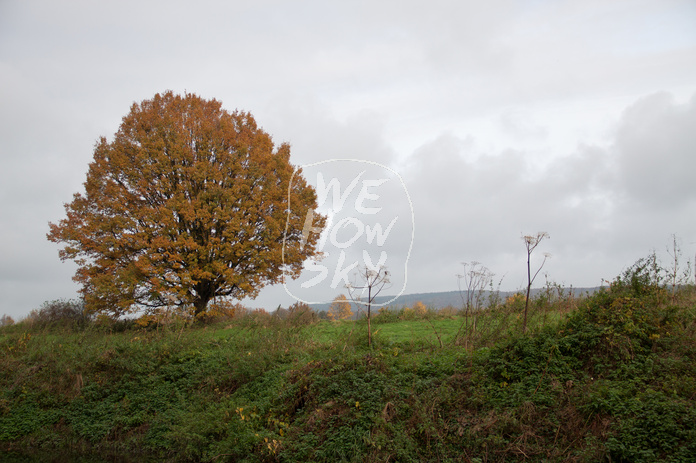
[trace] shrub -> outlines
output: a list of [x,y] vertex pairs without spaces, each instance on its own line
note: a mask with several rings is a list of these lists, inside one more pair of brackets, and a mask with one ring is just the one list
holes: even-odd
[[388,307],[380,307],[377,312],[377,314],[373,316],[373,323],[377,324],[384,323],[391,323],[398,322],[403,309],[399,309]]
[[14,322],[13,318],[5,314],[1,317],[0,318],[0,327],[9,326],[14,325],[15,322]]
[[655,296],[659,297],[666,294],[666,290],[663,286],[664,277],[663,276],[664,270],[661,266],[655,253],[654,252],[648,256],[639,259],[612,282],[610,286],[610,290],[615,293],[621,293],[637,297],[650,296]]
[[296,302],[288,308],[287,323],[291,326],[300,326],[309,325],[317,322],[318,318],[315,312],[308,304],[301,302]]
[[197,315],[196,317],[196,321],[206,324],[218,323],[223,322],[228,322],[240,317],[247,313],[247,308],[239,303],[234,303],[228,300],[221,300],[210,304],[208,310]]
[[515,309],[520,311],[524,308],[525,296],[522,292],[517,292],[505,298],[505,305],[510,307],[514,307]]
[[[191,322],[192,317],[191,310],[186,308],[176,308],[160,307],[148,311],[139,317],[132,320],[135,325],[142,328],[151,329],[155,329],[159,327],[169,327],[185,325]],[[207,323],[209,320],[199,315],[195,320]]]
[[409,307],[405,307],[400,310],[399,315],[399,319],[403,321],[410,321],[414,320],[418,318],[418,316],[417,312],[413,309]]
[[459,309],[456,308],[451,305],[441,308],[438,312],[438,313],[441,317],[452,318],[456,317],[459,313]]
[[426,315],[428,311],[427,307],[423,302],[419,301],[414,304],[412,308],[417,315],[417,316],[422,317]]
[[241,322],[241,326],[256,327],[268,327],[277,323],[273,316],[265,310],[261,308],[257,308],[249,311],[242,317]]
[[613,459],[617,461],[645,462],[662,461],[691,461],[696,453],[696,410],[683,402],[669,398],[662,393],[648,392],[623,402],[616,412],[620,417],[617,433],[608,439],[606,445]]
[[81,300],[61,300],[45,301],[38,310],[32,310],[27,318],[27,320],[31,326],[43,327],[56,326],[79,328],[84,328],[92,319],[92,315],[85,310],[84,302]]

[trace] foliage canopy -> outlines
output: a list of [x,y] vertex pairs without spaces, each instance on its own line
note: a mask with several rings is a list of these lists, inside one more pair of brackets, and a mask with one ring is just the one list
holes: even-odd
[[[290,162],[290,146],[284,143],[276,148],[270,135],[258,126],[251,114],[244,112],[226,112],[217,100],[206,100],[194,94],[176,95],[170,91],[132,106],[111,143],[103,137],[95,145],[93,162],[89,166],[84,194],[76,193],[72,202],[65,205],[67,218],[50,225],[48,240],[66,245],[60,252],[61,260],[74,259],[79,267],[74,279],[83,285],[82,292],[88,309],[118,315],[143,307],[193,306],[197,314],[205,311],[209,301],[216,297],[253,298],[263,286],[279,282],[284,275],[298,277],[304,260],[314,255],[317,235],[301,236],[306,213],[316,208],[316,194]],[[315,227],[322,227],[325,219],[320,216],[314,222]]]

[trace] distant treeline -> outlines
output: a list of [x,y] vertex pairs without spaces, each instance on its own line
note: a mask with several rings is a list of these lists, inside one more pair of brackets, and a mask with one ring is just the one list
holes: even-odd
[[[422,293],[407,294],[399,296],[387,306],[393,308],[411,307],[417,302],[421,302],[430,308],[439,309],[447,307],[462,308],[466,305],[467,297],[467,291],[448,291],[444,292]],[[495,291],[485,290],[481,292],[479,299],[482,307],[486,307],[491,300],[505,301],[506,297],[507,298],[521,291]],[[570,292],[574,296],[579,296],[596,293],[601,287],[594,287],[590,288],[562,288],[566,294]],[[328,312],[331,302],[319,304],[311,304],[312,309],[317,312]],[[378,296],[375,300],[374,305],[380,305],[395,298],[393,296]],[[531,296],[535,296],[541,292],[555,289],[554,288],[540,288],[532,290]],[[354,307],[355,302],[350,301]]]

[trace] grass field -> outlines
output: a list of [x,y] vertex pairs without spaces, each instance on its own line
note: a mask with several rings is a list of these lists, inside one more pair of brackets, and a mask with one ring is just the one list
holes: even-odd
[[283,320],[256,312],[207,324],[140,327],[134,323],[99,321],[76,325],[71,322],[20,323],[0,329],[0,449],[8,461],[88,461],[139,461],[358,462],[631,461],[696,461],[696,311],[694,286],[683,286],[675,294],[648,275],[646,280],[636,267],[605,290],[584,298],[543,294],[533,301],[527,334],[522,332],[520,298],[477,313],[416,313],[404,309],[380,313],[373,321],[373,347],[367,347],[366,321]]

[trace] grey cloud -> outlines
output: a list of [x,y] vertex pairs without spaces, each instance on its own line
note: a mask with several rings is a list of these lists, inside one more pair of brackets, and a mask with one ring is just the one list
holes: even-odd
[[[545,230],[552,236],[544,250],[555,255],[547,266],[550,276],[575,284],[597,284],[600,277],[611,277],[640,253],[667,241],[671,233],[694,236],[693,146],[694,100],[677,104],[693,93],[696,76],[696,7],[688,0],[640,3],[621,1],[516,2],[511,0],[485,2],[362,0],[350,3],[265,0],[254,2],[143,2],[132,0],[113,3],[0,0],[0,195],[2,212],[0,273],[4,279],[1,311],[18,318],[45,300],[74,292],[69,264],[59,263],[56,248],[45,242],[46,223],[63,217],[62,204],[81,188],[96,139],[113,134],[132,103],[168,89],[219,99],[225,108],[250,111],[277,142],[290,142],[295,165],[339,157],[369,159],[394,167],[402,174],[413,200],[417,221],[409,291],[452,290],[461,260],[480,260],[513,287],[523,280],[520,234]],[[256,303],[274,308],[278,290],[271,287]],[[636,103],[635,99],[659,90],[671,91],[675,100],[656,94]],[[404,213],[396,196],[394,213]],[[403,243],[394,239],[390,252]]]
[[[587,284],[599,284],[599,280],[619,271],[618,265],[609,263],[608,256],[615,256],[628,266],[637,257],[636,248],[648,253],[652,243],[664,243],[671,233],[694,233],[694,225],[692,217],[694,201],[693,177],[694,117],[693,102],[679,106],[663,94],[645,98],[627,109],[619,124],[614,141],[606,146],[580,145],[573,154],[558,158],[540,170],[527,152],[510,150],[478,156],[475,162],[467,162],[467,148],[473,144],[447,134],[414,152],[408,171],[409,187],[415,200],[418,234],[415,248],[416,262],[424,262],[431,256],[437,256],[443,266],[446,261],[477,260],[490,266],[494,263],[509,265],[513,281],[520,281],[511,258],[520,252],[518,239],[521,234],[542,230],[552,234],[547,248],[558,257],[547,266],[552,275],[555,266],[560,279],[577,279]],[[661,206],[661,211],[647,210],[637,206],[645,201]]]
[[275,142],[290,142],[294,163],[305,164],[332,159],[364,159],[390,166],[395,160],[396,154],[386,140],[381,116],[374,111],[362,110],[341,121],[332,113],[326,105],[310,97],[287,96],[274,98],[271,106],[262,112],[258,122],[274,135]]
[[619,125],[615,148],[617,152],[621,178],[621,184],[630,200],[638,202],[650,208],[677,208],[696,199],[695,177],[696,167],[696,157],[693,150],[696,144],[696,96],[684,104],[676,104],[673,97],[667,93],[658,93],[641,99],[625,111]]

